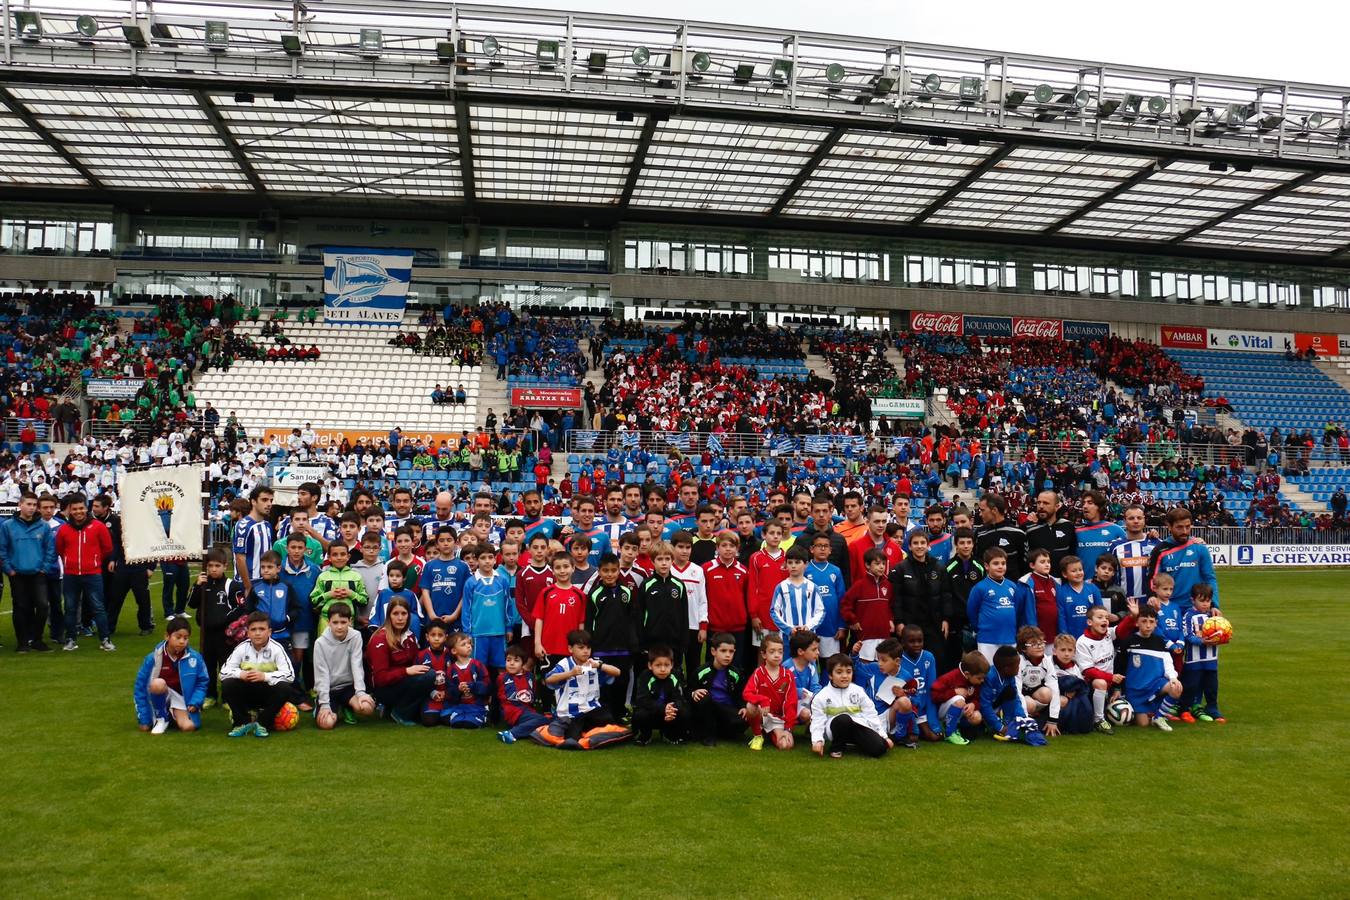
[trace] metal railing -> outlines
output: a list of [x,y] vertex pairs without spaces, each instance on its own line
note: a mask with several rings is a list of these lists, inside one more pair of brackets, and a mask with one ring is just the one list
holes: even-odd
[[1191,534],[1208,544],[1225,545],[1337,545],[1350,544],[1350,526],[1332,527],[1324,529],[1283,526],[1257,527],[1232,526],[1194,526]]
[[53,432],[53,420],[49,419],[27,418],[6,418],[4,422],[3,436],[5,441],[13,444],[21,441],[21,434],[27,426],[32,425],[38,443],[45,443],[49,441]]

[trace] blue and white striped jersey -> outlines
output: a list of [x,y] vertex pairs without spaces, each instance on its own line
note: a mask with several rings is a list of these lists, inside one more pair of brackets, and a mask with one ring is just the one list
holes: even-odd
[[797,627],[814,631],[821,623],[825,614],[825,609],[815,585],[810,580],[805,580],[800,584],[793,584],[790,579],[781,582],[775,587],[771,603],[771,619],[781,632],[790,632]]
[[[599,667],[591,668],[584,674],[567,679],[554,687],[556,698],[556,715],[560,718],[565,719],[576,718],[600,707],[600,688],[613,682],[612,676],[602,673]],[[578,666],[572,656],[568,655],[561,660],[545,675],[547,677],[571,671]]]
[[[1139,600],[1145,599],[1150,594],[1148,564],[1152,551],[1159,544],[1157,540],[1146,537],[1140,540],[1128,540],[1115,546],[1113,550],[1120,564],[1119,583],[1127,598]],[[1088,570],[1088,577],[1092,578],[1092,573]]]
[[[250,516],[245,516],[235,526],[233,538],[233,553],[244,557],[250,581],[261,578],[260,564],[262,555],[271,549],[274,542],[272,528],[269,522],[255,520]],[[236,558],[235,578],[242,578]]]

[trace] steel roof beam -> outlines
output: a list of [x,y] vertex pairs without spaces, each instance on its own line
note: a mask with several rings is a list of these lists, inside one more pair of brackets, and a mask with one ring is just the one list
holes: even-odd
[[266,194],[267,188],[263,182],[236,138],[231,132],[214,104],[203,90],[193,90],[192,94],[220,139],[225,145],[243,175],[257,193]]
[[991,153],[980,163],[910,220],[910,224],[915,225],[921,224],[944,207],[1010,155],[1017,148],[1016,144],[1008,143]]
[[806,161],[792,180],[780,195],[768,214],[775,217],[780,215],[797,192],[813,174],[819,165],[830,153],[846,133],[846,129],[842,127],[835,127],[823,138],[810,158]]
[[461,175],[461,183],[466,209],[472,210],[477,202],[473,145],[472,140],[470,107],[468,98],[462,93],[457,93],[454,100],[455,116]]
[[1165,157],[1157,160],[1141,169],[1118,185],[1042,230],[1042,234],[1054,234],[1087,215],[1109,203],[1141,184],[1176,161],[1177,157]]
[[664,120],[653,113],[649,113],[646,118],[635,148],[627,177],[618,202],[618,206],[622,211],[627,209],[645,163],[647,154],[654,136],[658,122]]
[[18,118],[72,168],[78,172],[94,190],[103,191],[107,189],[88,166],[87,166],[52,132],[44,125],[15,97],[5,87],[0,87],[0,103]]
[[1182,243],[1214,227],[1309,183],[1319,177],[1321,173],[1305,173],[1263,193],[1258,197],[1230,210],[1215,216],[1171,239],[1170,243],[1177,244]]

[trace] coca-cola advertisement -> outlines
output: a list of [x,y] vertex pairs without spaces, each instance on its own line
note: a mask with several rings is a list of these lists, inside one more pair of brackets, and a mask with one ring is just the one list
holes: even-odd
[[1161,326],[1161,343],[1164,348],[1193,348],[1202,349],[1206,348],[1208,339],[1207,329],[1200,327]]
[[1012,334],[1013,338],[1061,339],[1063,335],[1063,321],[1058,319],[1014,317],[1012,325]]
[[954,336],[962,336],[964,332],[962,315],[955,313],[942,313],[922,311],[910,311],[910,331]]

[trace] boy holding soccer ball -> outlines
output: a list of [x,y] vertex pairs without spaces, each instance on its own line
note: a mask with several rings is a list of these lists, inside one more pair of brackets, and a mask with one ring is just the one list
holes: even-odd
[[1206,584],[1199,584],[1192,589],[1191,608],[1182,618],[1182,631],[1185,643],[1185,656],[1181,681],[1183,689],[1180,696],[1181,720],[1188,722],[1202,721],[1222,723],[1226,721],[1217,707],[1218,681],[1217,674],[1218,646],[1224,639],[1218,634],[1206,636],[1203,631],[1205,622],[1214,614],[1212,589]]

